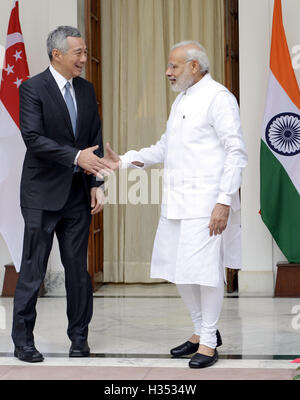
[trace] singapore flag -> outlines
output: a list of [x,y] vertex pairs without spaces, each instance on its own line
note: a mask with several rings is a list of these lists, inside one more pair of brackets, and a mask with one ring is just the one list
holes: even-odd
[[20,207],[20,181],[23,161],[25,153],[25,146],[20,132],[19,123],[19,88],[22,82],[29,78],[29,74],[24,43],[19,20],[19,14],[18,1],[14,1],[10,17],[8,29],[5,55],[0,90],[0,233],[3,237],[8,247],[13,262],[18,273],[21,261],[23,241],[24,224]]

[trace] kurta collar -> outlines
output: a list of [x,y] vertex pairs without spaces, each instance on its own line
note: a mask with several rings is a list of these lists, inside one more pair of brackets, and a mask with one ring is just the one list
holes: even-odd
[[196,92],[207,85],[207,83],[211,81],[212,79],[211,75],[209,73],[205,73],[207,74],[202,77],[197,83],[190,87],[185,91],[182,93],[185,95],[190,95]]

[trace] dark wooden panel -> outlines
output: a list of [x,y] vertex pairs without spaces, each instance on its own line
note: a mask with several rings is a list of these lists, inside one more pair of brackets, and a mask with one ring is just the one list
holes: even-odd
[[[98,104],[98,109],[100,117],[102,118],[102,89],[101,58],[101,5],[99,0],[85,0],[85,13],[86,35],[86,40],[88,48],[88,58],[86,68],[86,79],[93,83]],[[90,228],[88,255],[88,270],[91,277],[94,290],[101,284],[103,277],[103,212],[93,216]]]
[[235,95],[239,102],[239,31],[238,4],[238,0],[224,0],[224,14],[225,40],[225,84],[228,89]]
[[[224,37],[225,57],[224,63],[225,69],[225,85],[235,96],[239,103],[239,31],[238,4],[238,0],[224,0],[224,27],[225,33]],[[227,292],[231,293],[238,289],[238,270],[227,268]]]
[[277,263],[277,274],[274,297],[300,297],[300,264],[291,264],[287,263]]

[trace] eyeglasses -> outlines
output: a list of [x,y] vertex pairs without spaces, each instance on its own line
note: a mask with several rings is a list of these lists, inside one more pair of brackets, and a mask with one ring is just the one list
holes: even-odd
[[[167,65],[167,69],[169,69],[173,70],[179,67],[177,66],[179,65],[175,65],[171,63],[168,63]],[[189,59],[185,61],[184,64],[189,62],[192,61],[193,61],[193,59]]]

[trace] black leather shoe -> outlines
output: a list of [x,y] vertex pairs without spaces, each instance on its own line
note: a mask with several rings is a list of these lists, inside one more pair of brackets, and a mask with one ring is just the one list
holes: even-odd
[[87,341],[86,341],[82,343],[72,342],[69,353],[69,357],[88,357],[90,354],[90,349]]
[[[179,346],[174,348],[170,350],[171,355],[174,357],[178,357],[186,355],[189,355],[194,353],[197,352],[199,346],[199,342],[195,344],[189,341],[187,341]],[[217,347],[221,346],[222,345],[222,341],[221,336],[219,331],[217,330],[216,334],[217,338]]]
[[199,345],[199,343],[193,343],[189,341],[186,342],[170,350],[171,355],[174,357],[178,357],[186,355],[189,355],[194,353],[197,352]]
[[31,346],[15,346],[14,355],[17,358],[22,361],[29,362],[40,362],[44,360],[44,358],[42,354],[36,349],[34,345],[29,345]]
[[203,368],[211,366],[218,360],[218,353],[216,349],[213,356],[208,356],[198,353],[194,354],[191,359],[189,363],[189,367],[192,368]]

